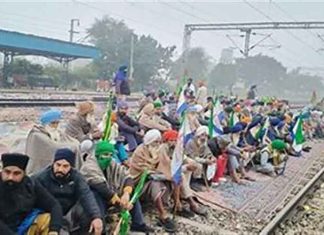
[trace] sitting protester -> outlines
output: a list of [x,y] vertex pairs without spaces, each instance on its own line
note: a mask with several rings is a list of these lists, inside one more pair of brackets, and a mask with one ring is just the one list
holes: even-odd
[[[181,179],[182,180],[180,185],[174,184],[174,198],[176,206],[176,213],[181,216],[188,217],[194,216],[193,212],[199,215],[206,215],[206,211],[201,207],[197,204],[194,198],[193,192],[190,187],[190,181],[192,173],[197,169],[194,162],[185,156],[183,162],[181,169],[182,176]],[[171,162],[175,149],[176,144],[177,142],[178,132],[174,130],[170,130],[163,133],[163,139],[164,143],[160,145],[159,152],[159,163],[157,169],[158,172],[163,172],[165,176],[169,181],[173,182],[171,171]],[[182,199],[188,202],[190,207],[191,211],[186,210],[182,205],[180,199]]]
[[117,116],[117,120],[118,128],[120,135],[124,137],[126,142],[128,145],[128,150],[129,152],[133,152],[136,148],[138,145],[142,143],[142,139],[144,135],[144,132],[138,122],[128,115],[128,106],[126,102],[119,102],[117,106],[118,107]]
[[80,172],[74,168],[75,164],[75,153],[66,148],[61,148],[56,151],[53,164],[47,167],[47,168],[33,176],[37,180],[38,180],[61,205],[63,212],[65,225],[63,227],[66,232],[70,232],[70,234],[88,234],[88,231],[92,231],[96,235],[101,235],[103,228],[101,213],[94,196]]
[[99,131],[96,127],[95,119],[94,114],[95,107],[94,103],[90,102],[91,101],[87,101],[79,104],[78,105],[78,110],[76,114],[70,119],[68,121],[65,131],[66,134],[76,139],[80,142],[87,139],[93,140],[100,139],[102,136],[102,132]]
[[[117,114],[113,112],[111,114],[111,123],[109,134],[107,141],[109,141],[109,143],[113,144],[116,150],[116,152],[114,155],[114,160],[118,163],[120,163],[127,164],[128,156],[124,143],[125,138],[124,137],[119,135],[119,127],[117,123]],[[99,125],[98,127],[101,132],[105,131],[107,119],[105,114],[104,117],[102,121]]]
[[193,174],[193,178],[199,181],[204,183],[208,180],[207,177],[207,166],[214,165],[217,170],[216,159],[213,155],[208,146],[207,139],[208,141],[208,128],[205,126],[200,126],[196,131],[194,137],[188,141],[185,147],[185,153],[190,159],[194,161],[197,168],[194,172]]
[[164,111],[164,105],[163,103],[159,101],[155,101],[153,104],[154,106],[155,112],[154,112],[156,116],[160,117],[171,125],[173,129],[178,129],[180,125],[180,123],[174,118],[167,115]]
[[260,152],[260,161],[259,159],[260,164],[257,166],[256,170],[260,172],[265,174],[274,175],[274,173],[278,174],[283,170],[284,166],[284,162],[288,160],[288,156],[286,152],[287,146],[282,140],[274,140],[268,145],[263,148]]
[[[41,125],[34,125],[28,134],[26,142],[26,146],[25,153],[30,156],[30,160],[26,171],[28,175],[36,172],[46,167],[52,163],[52,157],[58,148],[68,147],[72,149],[79,156],[78,150],[79,146],[79,142],[75,139],[71,137],[66,134],[59,128],[59,124],[62,118],[62,114],[60,110],[53,109],[42,113],[40,120]],[[76,166],[80,168],[81,160],[77,156]]]
[[108,208],[113,206],[120,205],[122,208],[130,210],[132,218],[131,231],[144,232],[146,233],[155,231],[145,224],[141,207],[139,200],[133,204],[135,205],[130,205],[130,199],[134,186],[133,180],[125,167],[115,163],[112,158],[115,150],[114,145],[111,144],[105,141],[101,141],[96,144],[95,149],[95,156],[91,155],[88,155],[85,162],[80,170],[85,179],[94,193],[101,211],[101,215],[104,219],[107,216]]
[[26,155],[15,153],[7,153],[1,155],[2,165],[2,170],[0,176],[0,234],[7,235],[23,234],[34,235],[58,235],[62,225],[62,211],[60,205],[48,191],[38,182],[32,179],[26,175],[25,170],[30,158]]
[[138,182],[142,174],[146,169],[149,173],[149,181],[147,181],[144,187],[142,198],[147,201],[153,202],[157,210],[159,219],[159,225],[164,227],[166,231],[171,233],[175,232],[176,228],[174,223],[168,216],[165,207],[170,198],[170,184],[167,180],[164,173],[157,171],[157,167],[160,159],[159,156],[159,147],[162,140],[161,134],[158,130],[154,129],[147,132],[144,137],[144,143],[138,146],[134,152],[132,157],[130,161],[130,173],[134,180]]
[[156,115],[155,111],[154,104],[150,103],[144,107],[142,111],[143,113],[140,118],[139,121],[140,125],[142,125],[146,130],[155,129],[156,129],[162,132],[166,131],[171,129],[171,124],[168,122],[162,119],[160,116]]

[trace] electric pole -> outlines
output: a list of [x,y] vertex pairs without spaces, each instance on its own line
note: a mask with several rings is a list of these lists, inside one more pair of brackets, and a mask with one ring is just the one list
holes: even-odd
[[79,25],[80,27],[80,20],[78,19],[71,19],[70,23],[70,27],[69,34],[70,32],[69,37],[70,35],[69,40],[71,42],[73,42],[73,38],[74,34],[78,34],[79,32],[74,30],[74,23],[76,22],[78,27]]
[[244,56],[247,57],[248,57],[250,49],[249,43],[250,45],[250,40],[251,32],[252,30],[248,28],[248,29],[243,30],[244,33],[245,31],[245,39],[244,52]]

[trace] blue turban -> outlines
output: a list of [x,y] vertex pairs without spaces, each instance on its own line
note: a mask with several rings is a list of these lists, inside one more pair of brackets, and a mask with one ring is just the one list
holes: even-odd
[[277,128],[278,126],[278,129],[282,129],[285,125],[285,123],[286,122],[282,121],[278,124]]
[[282,121],[277,117],[273,117],[275,118],[270,118],[270,124],[275,127],[276,126]]
[[51,110],[44,112],[41,116],[40,121],[42,125],[46,125],[51,123],[55,121],[59,121],[62,117],[62,112],[60,110],[56,109],[51,109]]
[[121,71],[125,71],[127,68],[127,66],[125,65],[121,66],[120,66],[118,70]]

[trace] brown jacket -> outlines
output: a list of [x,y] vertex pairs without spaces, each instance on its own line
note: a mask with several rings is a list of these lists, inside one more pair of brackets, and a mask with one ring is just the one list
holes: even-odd
[[90,139],[90,135],[93,131],[94,127],[93,127],[86,121],[85,117],[82,116],[78,114],[77,114],[74,116],[68,121],[65,131],[66,134],[76,139],[80,142],[81,142],[87,139]]
[[132,156],[130,160],[130,174],[135,181],[137,181],[144,170],[147,169],[149,173],[157,172],[157,168],[160,160],[158,150],[157,150],[155,154],[152,155],[144,144],[142,144],[137,147]]
[[171,124],[160,117],[154,114],[154,106],[152,103],[148,103],[143,109],[141,115],[139,119],[139,123],[144,127],[148,129],[156,129],[163,132],[171,129]]

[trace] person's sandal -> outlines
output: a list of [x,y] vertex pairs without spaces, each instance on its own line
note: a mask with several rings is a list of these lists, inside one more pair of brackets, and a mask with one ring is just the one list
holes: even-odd
[[206,216],[207,215],[207,211],[205,207],[199,206],[192,206],[190,207],[191,211],[198,215],[202,216]]
[[158,221],[158,225],[164,228],[165,231],[169,233],[175,233],[176,231],[176,227],[173,221],[169,218],[167,218],[163,220],[159,218]]
[[176,213],[176,215],[186,218],[191,218],[195,216],[195,212],[194,214],[191,210],[189,210],[186,208],[182,208],[181,210],[177,210]]

